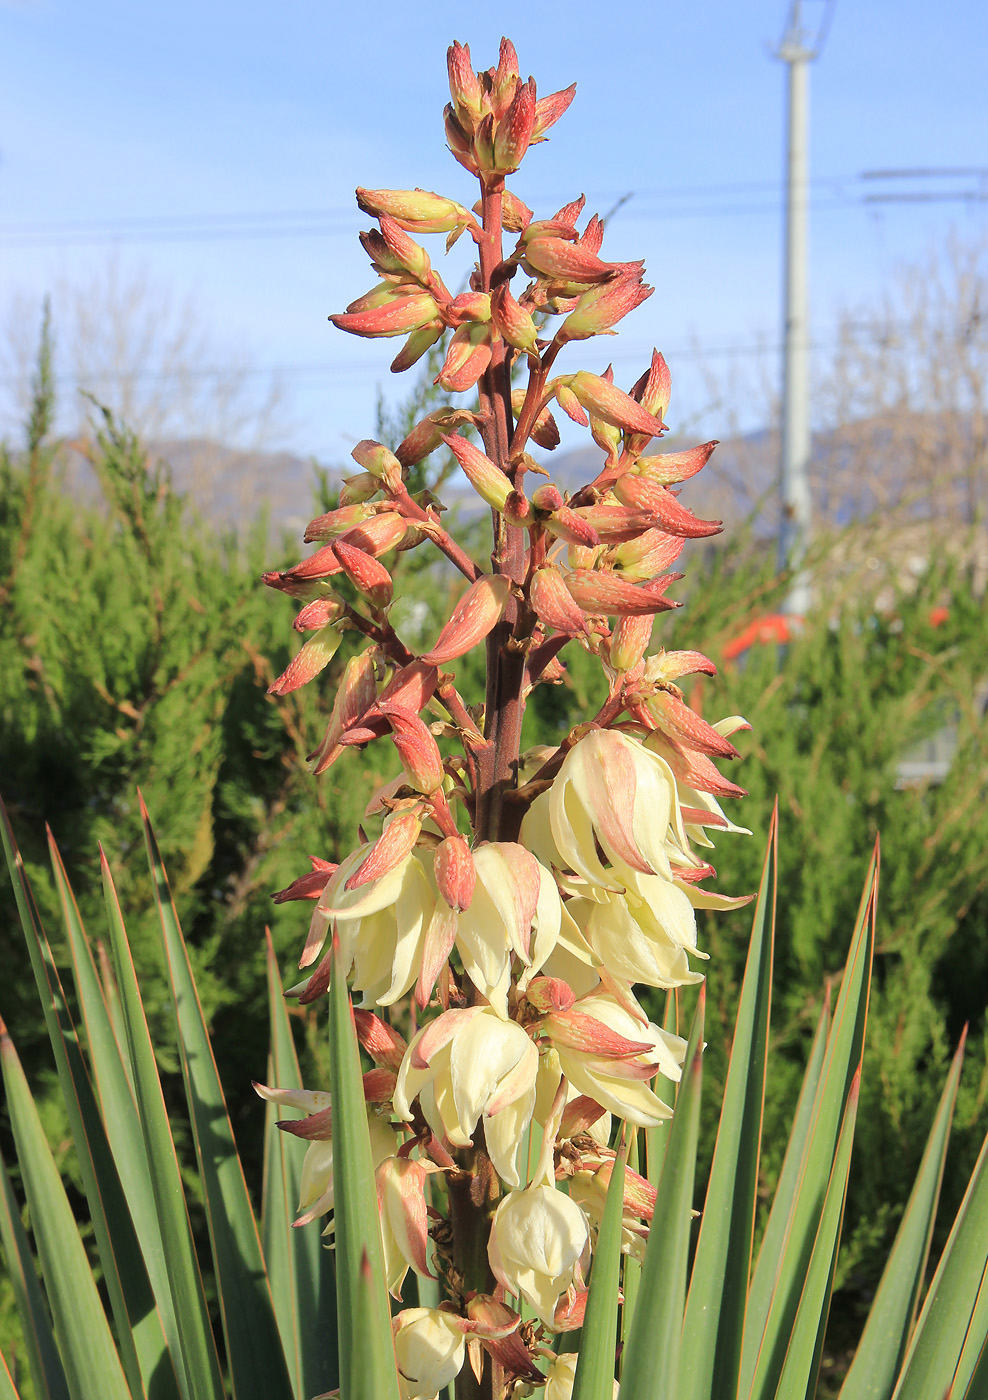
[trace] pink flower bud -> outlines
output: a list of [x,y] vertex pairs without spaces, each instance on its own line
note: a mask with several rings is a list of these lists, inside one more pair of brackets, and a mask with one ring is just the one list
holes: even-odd
[[365,338],[386,338],[405,334],[414,331],[437,318],[439,307],[431,295],[425,292],[396,298],[387,305],[355,313],[346,313],[330,316],[330,320],[337,328]]
[[347,313],[357,313],[391,305],[399,297],[415,294],[418,290],[407,278],[397,281],[392,277],[380,282],[368,292],[353,300],[346,308]]
[[681,535],[687,538],[703,538],[723,532],[723,524],[719,521],[703,521],[696,517],[673,496],[666,487],[656,484],[646,477],[629,472],[619,477],[614,486],[614,493],[621,502],[651,516],[656,525],[669,534]]
[[740,756],[738,750],[680,699],[667,690],[655,694],[648,702],[648,707],[662,729],[677,742],[713,757],[736,758]]
[[455,911],[462,912],[470,906],[476,884],[476,869],[471,851],[465,839],[460,836],[448,837],[437,846],[434,855],[434,868],[437,887],[446,904]]
[[532,315],[512,296],[508,283],[502,283],[496,288],[491,297],[491,308],[493,323],[496,329],[505,341],[514,348],[530,353],[535,353],[538,331]]
[[335,698],[333,711],[322,741],[309,757],[310,770],[317,775],[330,766],[341,751],[340,739],[373,705],[377,697],[376,679],[373,650],[369,649],[352,658],[347,664]]
[[320,629],[337,621],[345,613],[345,605],[342,600],[331,594],[315,600],[304,607],[295,618],[293,626],[296,631],[301,632]]
[[558,382],[554,389],[554,395],[559,405],[571,420],[584,427],[588,426],[590,421],[579,400],[567,383]]
[[640,281],[640,272],[622,277],[584,293],[573,312],[566,318],[556,335],[564,342],[579,340],[610,332],[610,328],[639,305],[652,294],[653,289]]
[[577,84],[573,83],[570,87],[541,99],[536,103],[534,123],[530,140],[534,143],[545,139],[545,132],[566,112],[575,95]]
[[391,495],[401,490],[402,483],[402,471],[401,464],[392,452],[382,444],[372,440],[362,440],[351,452],[352,458],[366,471],[380,480]]
[[568,1012],[577,1000],[570,986],[560,978],[541,976],[532,980],[525,994],[528,1001],[538,1010],[544,1014]]
[[655,578],[671,565],[681,554],[685,541],[685,537],[671,535],[657,528],[645,532],[636,539],[619,546],[608,556],[609,561],[628,581],[639,582]]
[[494,509],[503,510],[511,488],[510,481],[503,471],[478,448],[460,435],[441,435],[441,439],[455,455],[464,473],[483,501]]
[[627,394],[602,377],[581,370],[572,379],[569,386],[579,403],[590,413],[607,423],[624,431],[638,432],[656,436],[662,432],[664,425]]
[[[554,450],[558,445],[560,440],[559,431],[550,411],[547,407],[542,409],[536,420],[531,432],[531,437],[536,444],[548,450]],[[526,397],[525,389],[512,390],[512,410],[516,419],[520,414]]]
[[[332,546],[328,544],[277,577],[283,580],[304,581],[325,578],[340,572],[341,566]],[[265,581],[271,576],[264,575]]]
[[532,496],[532,503],[537,509],[552,512],[557,511],[563,507],[564,501],[562,494],[554,483],[548,483],[536,489]]
[[503,226],[507,231],[520,233],[529,225],[533,217],[532,212],[518,197],[506,188],[503,194],[502,217]]
[[306,642],[285,671],[268,687],[268,693],[280,696],[293,692],[310,681],[329,664],[339,647],[342,639],[340,632],[335,628],[327,627]]
[[354,1008],[353,1013],[358,1042],[377,1065],[397,1073],[408,1045],[400,1033],[369,1010]]
[[410,784],[417,792],[429,795],[441,787],[445,776],[441,755],[435,740],[428,727],[419,717],[393,704],[379,703],[378,708],[390,724],[396,749]]
[[365,472],[344,479],[339,496],[340,506],[345,507],[361,503],[369,500],[381,490],[380,480]]
[[295,880],[286,888],[275,893],[272,897],[273,902],[278,904],[293,901],[318,899],[329,879],[337,867],[334,863],[310,855],[311,870]]
[[513,44],[506,38],[502,37],[499,50],[499,59],[497,68],[493,75],[492,91],[493,109],[496,118],[500,119],[508,108],[520,84],[520,77],[517,53]]
[[689,479],[701,470],[709,459],[718,444],[717,440],[680,452],[660,454],[655,456],[638,458],[635,469],[651,481],[661,485],[669,485]]
[[479,77],[472,67],[469,45],[461,45],[455,41],[447,50],[447,58],[450,93],[457,115],[468,127],[481,116],[483,107],[483,88]]
[[445,329],[444,323],[437,319],[411,332],[401,350],[392,362],[390,368],[392,373],[400,373],[410,368],[420,360],[441,337]]
[[354,527],[341,537],[342,542],[375,557],[382,555],[398,547],[408,530],[408,521],[396,512],[386,511],[376,514],[363,523]]
[[408,231],[420,233],[433,232],[448,232],[459,226],[469,226],[475,222],[469,211],[454,201],[425,190],[370,190],[358,188],[356,192],[357,203],[363,211],[376,217],[387,215]]
[[661,419],[667,410],[671,394],[671,376],[664,358],[660,352],[653,350],[652,362],[648,371],[636,383],[632,391],[633,396],[650,412]]
[[565,584],[561,571],[554,565],[547,565],[535,571],[531,584],[531,603],[539,619],[549,628],[569,635],[588,634],[586,619],[582,610]]
[[624,616],[619,618],[612,632],[609,649],[610,664],[615,671],[624,672],[632,670],[643,658],[650,642],[654,623],[654,615],[645,614],[637,616]]
[[490,329],[483,324],[469,323],[456,330],[451,340],[443,367],[434,382],[448,392],[463,392],[473,387],[491,363]]
[[473,145],[468,129],[459,119],[451,102],[444,108],[444,123],[448,147],[458,162],[473,174],[479,174],[479,167],[474,154]]
[[410,854],[421,831],[420,811],[407,811],[398,814],[391,819],[356,870],[345,882],[344,889],[348,891],[381,877],[393,870]]
[[347,576],[365,599],[376,609],[383,609],[390,604],[393,594],[393,582],[387,569],[372,556],[342,540],[338,540],[334,545],[330,546]]
[[[599,253],[603,241],[604,223],[596,213],[589,222],[584,232],[578,240],[580,246],[594,253]],[[629,269],[637,264],[628,264]]]
[[350,505],[331,511],[312,520],[306,528],[303,539],[307,543],[334,538],[366,520],[376,513],[374,507],[361,503]]
[[509,596],[510,586],[508,579],[500,575],[483,575],[465,593],[442,630],[434,648],[420,659],[427,664],[441,665],[465,653],[485,637],[501,619]]
[[382,691],[379,698],[380,705],[398,706],[406,712],[417,714],[427,705],[436,690],[439,673],[435,666],[416,660],[399,669]]
[[[605,615],[647,615],[679,606],[649,587],[630,583],[614,574],[588,569],[573,569],[565,578],[566,585],[576,602],[587,613]],[[662,582],[665,587],[671,582],[671,578]]]
[[586,519],[564,504],[558,508],[546,522],[546,528],[554,536],[575,545],[592,548],[600,544],[600,539],[595,529]]
[[587,285],[610,281],[619,270],[619,265],[604,263],[592,253],[578,245],[556,237],[534,238],[524,246],[523,263],[527,272],[532,276]]
[[421,283],[426,284],[432,273],[431,262],[425,249],[415,242],[396,220],[386,214],[379,215],[382,237],[387,247],[400,267],[411,274]]
[[536,92],[534,80],[519,86],[504,116],[497,121],[494,142],[494,165],[496,170],[502,173],[509,173],[517,169],[527,151],[534,126],[536,113]]
[[504,517],[509,525],[517,527],[527,527],[533,524],[535,519],[528,500],[523,491],[515,488],[508,493],[503,510]]

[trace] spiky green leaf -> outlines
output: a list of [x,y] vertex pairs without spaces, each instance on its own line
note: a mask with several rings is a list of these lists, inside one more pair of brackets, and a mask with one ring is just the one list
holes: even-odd
[[37,1278],[31,1246],[23,1226],[5,1162],[0,1153],[0,1237],[6,1262],[7,1276],[10,1281],[25,1343],[30,1373],[39,1400],[69,1400],[69,1391],[53,1333],[48,1309]]
[[625,1141],[619,1150],[611,1171],[594,1257],[573,1391],[571,1400],[613,1400],[618,1300],[620,1278],[623,1204],[628,1147]]

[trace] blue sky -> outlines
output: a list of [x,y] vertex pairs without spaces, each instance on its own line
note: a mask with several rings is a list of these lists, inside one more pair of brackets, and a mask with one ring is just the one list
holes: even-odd
[[[39,297],[57,278],[84,279],[112,257],[194,297],[219,346],[250,347],[259,366],[281,366],[292,397],[292,447],[337,459],[371,428],[376,388],[401,392],[387,368],[394,345],[343,338],[325,319],[371,284],[355,234],[365,222],[352,203],[353,186],[425,186],[473,202],[469,179],[444,150],[445,47],[453,37],[469,42],[478,64],[492,64],[505,24],[542,94],[577,80],[577,100],[548,143],[532,150],[514,187],[543,214],[582,190],[602,213],[624,194],[633,194],[609,226],[604,256],[645,259],[656,294],[628,321],[620,339],[581,348],[580,362],[599,369],[613,355],[620,383],[635,379],[653,342],[668,353],[683,419],[704,407],[695,347],[719,368],[778,342],[784,69],[768,54],[784,27],[786,0],[679,0],[675,3],[545,3],[484,11],[430,0],[339,5],[173,0],[167,7],[111,0],[0,2],[0,306],[17,291]],[[826,46],[812,73],[812,288],[815,336],[823,345],[839,305],[874,296],[900,260],[914,256],[952,223],[973,235],[984,226],[988,203],[865,206],[864,170],[988,166],[988,21],[974,0],[953,0],[934,11],[917,0],[837,0]],[[971,187],[973,180],[909,181],[913,190]],[[811,21],[824,7],[806,4]]]

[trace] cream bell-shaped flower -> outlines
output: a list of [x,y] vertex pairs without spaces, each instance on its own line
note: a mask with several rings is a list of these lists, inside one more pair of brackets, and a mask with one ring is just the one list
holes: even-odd
[[524,981],[540,969],[556,944],[562,915],[559,893],[550,871],[521,845],[511,842],[489,842],[475,848],[472,854],[476,873],[476,883],[470,905],[456,915],[455,941],[465,972],[480,993],[502,1017],[507,1018],[512,956],[516,954],[525,966]]
[[496,1278],[509,1292],[524,1297],[546,1326],[552,1328],[554,1311],[559,1298],[572,1284],[582,1257],[589,1243],[589,1223],[582,1208],[554,1184],[535,1183],[524,1190],[511,1192],[503,1198],[494,1216],[488,1247],[489,1262]]
[[349,891],[344,887],[372,849],[372,842],[353,851],[338,867],[324,889],[312,917],[309,934],[300,965],[309,966],[319,954],[332,921],[337,924],[344,972],[353,966],[353,986],[363,993],[362,1006],[390,1005],[406,994],[416,981],[422,958],[425,933],[435,902],[425,868],[414,851],[405,856],[392,870]]
[[[546,1382],[543,1400],[572,1400],[577,1365],[579,1357],[574,1351],[556,1356],[551,1363],[546,1374]],[[619,1396],[619,1384],[614,1380],[613,1387],[614,1400]]]
[[649,1089],[647,1081],[658,1071],[674,1081],[680,1080],[687,1042],[649,1022],[642,1011],[640,1021],[628,1007],[609,994],[593,994],[577,1001],[565,1011],[555,1011],[545,1016],[541,1024],[557,1052],[563,1075],[572,1086],[619,1116],[641,1127],[651,1127],[672,1116],[672,1110]]
[[696,946],[696,923],[693,905],[685,891],[666,877],[645,875],[627,868],[622,873],[625,888],[619,892],[593,887],[593,898],[568,900],[567,909],[581,927],[587,941],[612,976],[632,984],[641,983],[656,987],[669,988],[702,982],[702,975],[690,969],[686,952],[706,959]]
[[465,1336],[457,1318],[438,1309],[418,1307],[403,1310],[392,1321],[393,1334],[401,1400],[431,1400],[457,1376],[462,1367],[465,1354]]
[[517,1022],[503,1020],[491,1006],[477,1006],[447,1011],[419,1031],[408,1046],[399,1069],[393,1100],[395,1115],[407,1121],[412,1118],[411,1105],[417,1096],[432,1131],[455,1147],[470,1147],[478,1121],[483,1114],[486,1146],[497,1173],[510,1186],[519,1186],[522,1137],[531,1119],[535,1103],[539,1053],[531,1038]]
[[425,1184],[428,1175],[442,1170],[428,1160],[413,1160],[405,1156],[390,1156],[377,1166],[376,1179],[385,1266],[389,1291],[400,1301],[402,1285],[410,1265],[420,1275],[434,1279],[428,1265],[428,1225]]
[[615,876],[601,861],[600,851],[609,865],[621,864],[641,873],[671,876],[666,846],[669,829],[682,831],[675,777],[667,762],[635,739],[618,731],[594,729],[576,744],[567,755],[548,792],[536,798],[521,826],[521,841],[541,859],[565,871],[571,871],[592,884],[614,888]]

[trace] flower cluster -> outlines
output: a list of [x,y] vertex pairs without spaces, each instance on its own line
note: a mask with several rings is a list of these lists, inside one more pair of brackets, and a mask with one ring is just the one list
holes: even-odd
[[[574,1360],[547,1351],[546,1335],[581,1326],[590,1258],[613,1162],[612,1117],[649,1129],[672,1115],[654,1079],[678,1080],[686,1043],[650,1021],[636,988],[679,988],[702,980],[695,912],[744,902],[710,891],[712,832],[738,832],[720,801],[745,795],[714,764],[738,756],[730,737],[746,724],[735,716],[711,725],[690,707],[678,682],[715,668],[700,652],[650,650],[655,615],[677,605],[667,596],[684,542],[720,530],[683,507],[674,488],[700,470],[717,444],[661,454],[648,449],[664,433],[671,379],[660,353],[629,392],[616,386],[612,371],[552,373],[566,345],[606,333],[650,295],[641,264],[601,260],[603,225],[595,215],[581,228],[582,198],[539,220],[505,185],[505,178],[571,102],[573,88],[540,100],[505,40],[496,69],[475,73],[466,47],[450,48],[446,134],[453,156],[481,181],[475,208],[427,191],[357,190],[358,204],[378,225],[360,236],[379,281],[332,321],[357,336],[406,338],[392,369],[407,369],[448,332],[438,385],[470,400],[428,412],[398,445],[360,442],[337,508],[311,522],[304,537],[320,547],[297,564],[264,579],[302,604],[294,626],[309,638],[271,691],[284,696],[326,668],[348,632],[364,639],[343,668],[328,724],[308,763],[322,775],[349,749],[380,739],[393,745],[400,771],[367,804],[373,835],[336,865],[320,859],[276,899],[313,902],[300,982],[287,993],[307,1004],[327,992],[334,934],[355,995],[358,1039],[373,1065],[364,1078],[389,1287],[398,1298],[408,1269],[441,1282],[441,1308],[408,1308],[393,1319],[403,1397],[432,1397],[462,1370],[499,1376],[500,1391],[545,1385],[547,1400],[571,1394]],[[383,558],[430,542],[461,572],[468,586],[432,648],[415,656],[389,621],[395,583]],[[599,714],[537,752],[520,751],[521,717],[533,687],[563,678],[562,652],[570,642],[596,655],[608,683]],[[446,532],[434,497],[408,491],[409,469],[446,449],[493,516],[493,571],[483,571]],[[332,1117],[328,1094],[259,1087],[259,1093],[306,1114],[281,1126],[307,1140],[299,1225],[332,1211]],[[603,456],[596,478],[570,497],[549,480],[529,491],[525,477],[549,474],[531,457],[532,444],[551,452],[560,439],[553,407],[589,429]],[[415,236],[438,232],[473,238],[479,253],[469,290],[452,297]],[[624,1198],[624,1249],[640,1253],[655,1203],[654,1190],[629,1169]],[[480,644],[487,648],[487,704],[467,704],[449,664]]]

